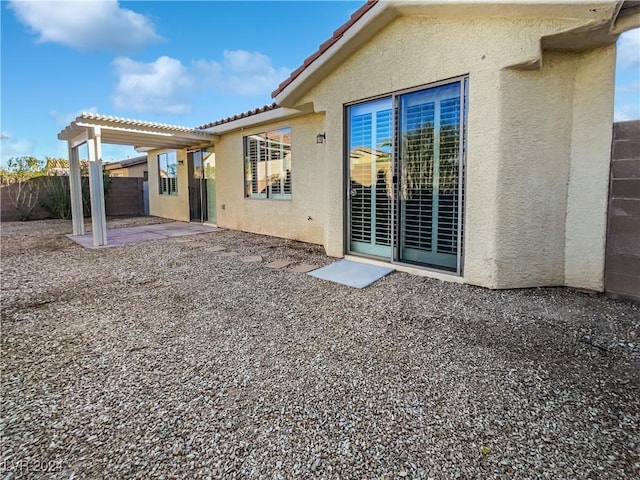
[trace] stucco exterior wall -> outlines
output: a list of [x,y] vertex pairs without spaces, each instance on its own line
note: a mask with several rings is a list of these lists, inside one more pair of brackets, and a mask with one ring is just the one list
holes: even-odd
[[[606,167],[609,159],[611,115],[612,96],[613,48],[606,47],[587,54],[541,52],[540,38],[576,26],[576,20],[552,19],[437,19],[422,17],[402,17],[390,24],[298,101],[300,105],[312,102],[316,111],[324,112],[327,141],[320,163],[327,179],[321,195],[324,208],[324,245],[329,255],[344,255],[344,205],[343,162],[343,121],[345,104],[464,75],[469,77],[464,243],[464,282],[492,288],[506,288],[564,284],[600,290],[604,249],[604,218],[606,211]],[[589,211],[583,206],[590,187],[595,187],[595,198],[588,199]],[[592,172],[599,179],[587,182],[584,177]],[[565,263],[566,250],[572,250]]]
[[[500,288],[564,284],[565,216],[567,201],[567,188],[571,150],[573,80],[576,66],[575,54],[545,52],[541,70],[504,70],[500,72],[501,112],[501,126],[499,136],[494,139],[499,145],[500,151],[493,168],[497,168],[498,186],[495,198],[490,200],[497,216],[495,227],[495,282],[492,286]],[[468,182],[474,184],[476,179],[469,177]]]
[[177,150],[177,157],[178,163],[177,170],[178,174],[177,183],[177,195],[159,195],[158,154],[165,152],[172,151],[166,149],[149,151],[147,164],[148,168],[149,194],[149,211],[150,215],[182,221],[189,221],[189,202],[188,179],[187,154],[185,149]]
[[611,46],[585,53],[545,52],[540,70],[505,70],[501,73],[502,125],[500,139],[499,189],[495,207],[498,217],[496,235],[497,287],[512,288],[521,286],[564,285],[602,291],[605,244],[608,164],[610,156],[615,48]]
[[[324,130],[323,114],[312,114],[279,122],[262,125],[223,135],[221,139],[216,145],[217,176],[216,180],[217,202],[217,224],[221,227],[294,239],[322,245],[324,238],[324,218],[323,191],[327,183],[339,182],[338,178],[330,178],[323,170],[321,160],[327,144],[316,144],[316,135]],[[244,198],[244,174],[243,137],[286,126],[291,127],[291,157],[292,198],[288,200],[279,200]]]
[[583,53],[577,61],[573,87],[573,124],[571,140],[571,154],[566,217],[565,270],[565,285],[599,291],[604,290],[604,272],[608,192],[612,134],[614,91],[615,45]]

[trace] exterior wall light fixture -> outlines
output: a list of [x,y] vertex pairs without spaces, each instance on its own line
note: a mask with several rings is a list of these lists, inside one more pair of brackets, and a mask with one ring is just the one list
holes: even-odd
[[326,138],[326,133],[322,132],[324,133],[319,133],[316,138],[316,143],[318,144],[322,144],[325,142]]

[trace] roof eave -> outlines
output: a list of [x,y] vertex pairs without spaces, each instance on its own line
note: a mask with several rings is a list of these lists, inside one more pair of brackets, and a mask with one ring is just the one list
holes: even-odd
[[299,99],[322,78],[375,35],[379,30],[392,21],[399,15],[391,2],[378,2],[372,6],[347,29],[340,33],[340,37],[324,51],[322,45],[320,48],[321,54],[312,56],[313,60],[308,65],[300,67],[301,71],[292,80],[283,82],[279,88],[273,92],[272,96],[277,104],[283,107],[295,107]]
[[211,134],[220,135],[247,128],[254,127],[269,123],[286,120],[310,113],[313,111],[312,105],[304,105],[297,108],[279,108],[256,114],[207,128],[203,130]]
[[620,9],[618,13],[612,28],[611,33],[616,34],[620,34],[632,29],[640,28],[640,1],[625,1],[620,5]]

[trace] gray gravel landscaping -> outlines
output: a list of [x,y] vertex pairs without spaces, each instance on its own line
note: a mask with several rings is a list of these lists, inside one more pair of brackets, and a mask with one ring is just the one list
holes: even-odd
[[[116,479],[121,478],[463,478],[547,478],[606,479],[639,478],[640,466],[640,306],[562,288],[494,291],[394,273],[361,291],[292,271],[297,264],[330,264],[320,247],[293,241],[224,230],[190,237],[190,241],[167,239],[114,248],[84,249],[67,238],[71,222],[49,221],[1,224],[2,275],[1,338],[2,412],[2,478]],[[110,221],[110,228],[161,220]],[[292,262],[281,268],[266,267],[277,260]],[[261,256],[261,261],[241,262],[247,256]]]

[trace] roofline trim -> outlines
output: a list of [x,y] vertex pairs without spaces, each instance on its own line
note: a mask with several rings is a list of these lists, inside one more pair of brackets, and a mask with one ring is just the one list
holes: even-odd
[[370,10],[378,3],[378,0],[367,0],[365,4],[360,7],[357,11],[352,14],[349,20],[336,29],[328,40],[321,44],[318,49],[304,60],[302,64],[291,73],[289,77],[279,84],[277,88],[271,94],[272,98],[275,98],[279,95],[319,58],[336,43],[343,38],[344,34],[366,14]]
[[312,104],[307,107],[296,109],[281,107],[248,116],[207,128],[202,131],[216,135],[227,133],[232,131],[287,119],[307,114],[313,111]]

